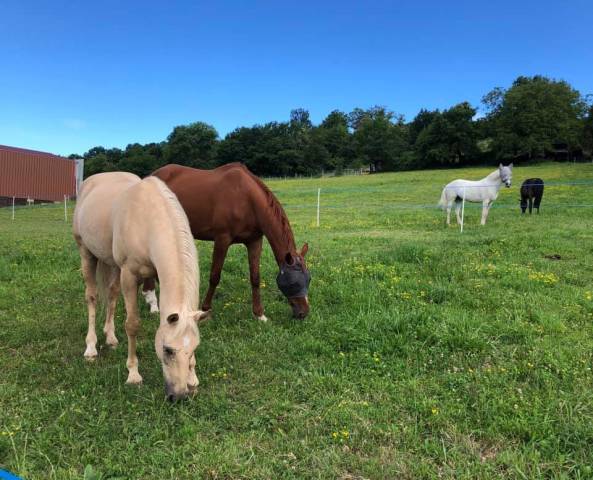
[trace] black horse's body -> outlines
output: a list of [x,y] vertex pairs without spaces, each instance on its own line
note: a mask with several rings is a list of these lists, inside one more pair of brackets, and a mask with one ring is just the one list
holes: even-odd
[[524,181],[521,187],[520,192],[521,197],[520,204],[523,215],[529,205],[529,213],[532,214],[532,208],[535,207],[538,214],[544,190],[544,183],[542,179],[538,178],[531,178]]

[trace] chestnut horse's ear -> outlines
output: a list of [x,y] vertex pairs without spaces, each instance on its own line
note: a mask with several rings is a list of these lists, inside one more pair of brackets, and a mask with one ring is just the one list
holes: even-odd
[[207,320],[211,317],[211,310],[205,311],[200,310],[192,312],[192,313],[194,321],[199,325]]
[[305,243],[302,248],[301,251],[301,256],[304,257],[308,251],[308,243]]
[[173,324],[177,322],[179,319],[179,315],[176,313],[172,313],[174,314],[170,314],[167,318],[167,321],[169,324]]
[[287,252],[285,256],[285,263],[290,266],[291,265],[293,265],[294,261],[294,259],[291,253],[289,252]]

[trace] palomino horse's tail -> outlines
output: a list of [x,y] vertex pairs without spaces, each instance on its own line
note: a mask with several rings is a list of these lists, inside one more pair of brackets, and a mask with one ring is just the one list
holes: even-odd
[[97,261],[96,278],[97,288],[99,300],[104,304],[108,296],[108,290],[113,282],[120,280],[115,276],[119,274],[117,267],[111,266],[100,260]]

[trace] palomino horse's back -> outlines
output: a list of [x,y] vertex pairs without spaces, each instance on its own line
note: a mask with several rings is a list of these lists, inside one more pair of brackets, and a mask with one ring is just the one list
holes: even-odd
[[106,260],[111,263],[112,229],[111,225],[113,201],[133,185],[142,181],[139,177],[133,174],[125,172],[109,172],[93,175],[84,181],[75,208],[73,220],[73,232],[77,242],[82,242],[97,258]]

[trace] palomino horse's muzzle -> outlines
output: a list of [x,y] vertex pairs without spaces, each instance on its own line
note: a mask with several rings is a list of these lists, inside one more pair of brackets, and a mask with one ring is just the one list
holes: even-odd
[[189,388],[181,392],[176,392],[174,388],[170,383],[166,383],[165,387],[166,397],[169,402],[174,402],[186,399],[189,395],[190,391]]

